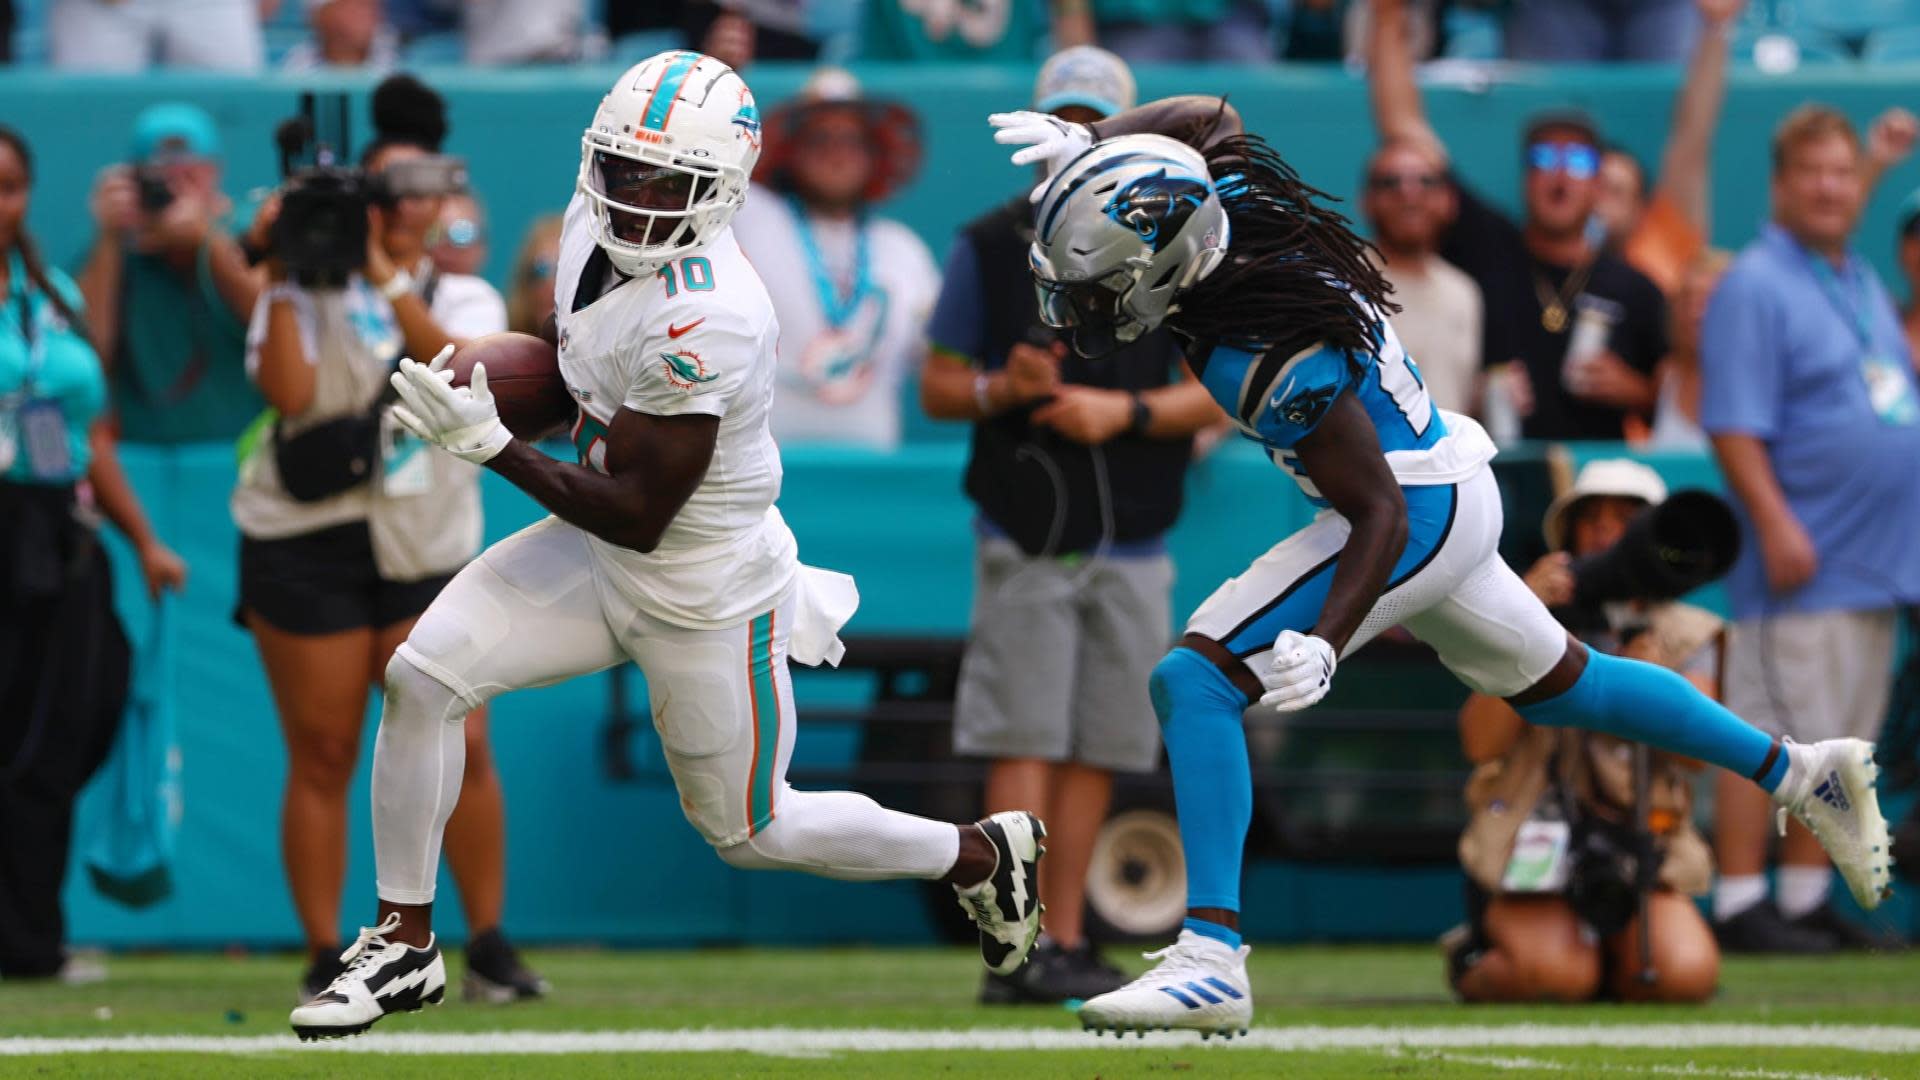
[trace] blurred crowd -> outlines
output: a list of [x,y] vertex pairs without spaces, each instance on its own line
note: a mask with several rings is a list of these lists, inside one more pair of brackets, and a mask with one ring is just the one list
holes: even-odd
[[[0,17],[43,34],[45,61],[62,70],[388,68],[436,57],[488,64],[551,62],[688,42],[730,61],[858,57],[1027,59],[1041,39],[1058,43],[1025,106],[1086,123],[1136,104],[1130,61],[1352,59],[1364,66],[1380,140],[1350,193],[1401,309],[1392,319],[1437,406],[1479,417],[1498,442],[1597,440],[1715,454],[1728,481],[1745,547],[1729,581],[1732,621],[1662,608],[1596,628],[1608,645],[1717,685],[1743,717],[1802,740],[1875,732],[1886,709],[1898,609],[1920,595],[1897,552],[1920,523],[1920,489],[1894,482],[1919,446],[1920,191],[1901,204],[1896,237],[1854,235],[1881,176],[1913,151],[1920,121],[1895,107],[1859,132],[1844,115],[1812,103],[1783,116],[1772,138],[1773,219],[1737,253],[1710,246],[1711,155],[1730,66],[1774,7],[1733,0],[1292,0],[1005,0],[997,4],[871,0],[854,14],[809,0],[584,3],[580,0],[10,1]],[[1159,741],[1142,693],[1111,701],[1086,688],[1142,685],[1172,617],[1165,537],[1178,515],[1183,471],[1229,430],[1164,333],[1143,338],[1105,366],[1072,359],[1035,317],[1022,254],[1031,229],[1025,191],[987,192],[944,263],[883,204],[916,177],[922,134],[909,106],[868,96],[845,69],[822,65],[797,96],[764,112],[765,149],[734,231],[768,286],[781,326],[777,440],[896,450],[910,409],[973,426],[965,487],[977,510],[979,588],[956,718],[955,751],[992,760],[986,808],[1035,807],[1049,820],[1051,936],[1025,974],[988,980],[987,1000],[1087,998],[1118,978],[1086,945],[1079,889],[1116,772],[1152,769]],[[295,417],[324,393],[328,357],[369,369],[504,328],[533,333],[553,310],[559,215],[541,217],[518,239],[490,235],[482,190],[402,197],[374,215],[367,256],[337,307],[289,282],[268,257],[276,204],[236,212],[215,122],[191,103],[158,103],[143,112],[87,201],[97,232],[69,277],[39,257],[24,229],[32,150],[0,136],[0,238],[9,317],[0,328],[0,401],[51,371],[69,374],[58,441],[10,420],[0,493],[48,482],[66,492],[40,510],[52,519],[85,493],[135,542],[151,589],[179,588],[187,571],[146,524],[112,457],[115,443],[232,443],[264,463],[299,433],[259,427],[264,409]],[[432,565],[397,566],[382,554],[380,503],[276,502],[245,471],[233,505],[242,527],[242,619],[272,676],[290,750],[289,873],[314,963],[305,982],[324,986],[338,918],[344,795],[357,760],[364,695],[413,618],[477,541],[477,503],[463,496],[433,519],[451,545]],[[1461,54],[1487,28],[1517,60],[1666,60],[1684,68],[1660,157],[1641,161],[1608,138],[1605,117],[1554,109],[1525,122],[1519,215],[1507,215],[1458,176],[1414,78],[1420,61]],[[1713,947],[1799,952],[1887,943],[1829,908],[1825,859],[1809,835],[1789,835],[1769,886],[1768,803],[1748,785],[1718,784],[1711,927],[1686,921],[1661,942],[1674,998],[1711,988]],[[1565,913],[1499,902],[1515,836],[1495,828],[1497,853],[1467,866],[1481,893],[1474,926],[1454,948],[1454,985],[1471,998],[1602,994],[1598,945],[1575,948]],[[1652,472],[1621,461],[1569,487],[1544,523],[1550,554],[1525,579],[1552,606],[1571,601],[1570,560],[1608,548],[1666,492]],[[467,791],[482,791],[448,850],[501,995],[538,992],[499,932],[501,801],[478,717],[468,725]],[[1609,762],[1612,748],[1555,744],[1495,701],[1468,704],[1462,742],[1475,762],[1541,769],[1556,753]],[[0,787],[0,813],[57,817],[98,749],[52,767],[55,793]],[[0,703],[37,701],[39,663],[0,617]],[[439,129],[384,134],[362,159],[371,174],[439,149]],[[1712,862],[1693,835],[1662,886],[1677,895],[1709,888]],[[1904,307],[1856,248],[1897,245]],[[0,867],[58,882],[44,850],[0,853]],[[7,605],[48,604],[85,577],[7,592]],[[16,901],[0,927],[43,927],[59,913]],[[339,562],[309,596],[285,578],[324,557]],[[515,244],[506,281],[476,276],[500,243]],[[1683,763],[1659,762],[1671,791],[1692,790]],[[1610,775],[1598,766],[1582,791],[1604,800]],[[1692,804],[1676,794],[1663,806],[1678,830]],[[1079,657],[1072,680],[1036,658]]]
[[[238,72],[359,68],[378,71],[437,63],[508,65],[594,61],[633,62],[664,48],[692,46],[742,68],[753,59],[843,62],[851,60],[1039,60],[1048,48],[1095,42],[1131,62],[1365,62],[1373,0],[458,0],[0,0],[0,61],[48,65],[62,70],[120,72],[160,67]],[[1417,0],[1406,12],[1407,43],[1417,60],[1564,62],[1681,62],[1704,32],[1726,32],[1738,59],[1774,73],[1816,63],[1904,61],[1920,55],[1919,9],[1903,0],[1866,6],[1846,0],[1757,0],[1729,27],[1688,0]]]

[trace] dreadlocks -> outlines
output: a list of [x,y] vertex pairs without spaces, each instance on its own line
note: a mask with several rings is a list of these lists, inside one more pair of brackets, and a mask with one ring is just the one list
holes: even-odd
[[1369,245],[1352,231],[1347,218],[1326,204],[1333,197],[1307,184],[1260,136],[1237,134],[1206,146],[1204,130],[1188,141],[1201,147],[1230,222],[1228,259],[1180,298],[1170,321],[1184,335],[1291,352],[1322,340],[1355,356],[1374,356],[1380,337],[1377,320],[1400,310],[1387,297],[1392,288],[1368,257]]

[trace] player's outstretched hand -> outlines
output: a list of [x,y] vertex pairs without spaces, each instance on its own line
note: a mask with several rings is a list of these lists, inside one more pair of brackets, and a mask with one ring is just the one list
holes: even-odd
[[476,465],[494,458],[513,438],[500,419],[493,397],[487,387],[484,364],[475,363],[467,387],[452,387],[453,373],[446,368],[455,348],[450,343],[427,365],[405,357],[390,378],[403,403],[392,408],[396,420],[415,434]]
[[1267,692],[1260,698],[1260,704],[1283,712],[1295,711],[1309,707],[1322,699],[1328,691],[1337,661],[1336,654],[1330,643],[1319,637],[1286,629],[1275,640],[1271,667],[1260,679]]
[[[989,115],[989,123],[995,128],[994,139],[1000,144],[1022,147],[1011,156],[1013,165],[1021,166],[1038,162],[1045,164],[1047,173],[1051,175],[1093,145],[1093,130],[1086,125],[1069,122],[1048,114],[1028,111]],[[1042,183],[1029,195],[1036,202],[1046,184]]]

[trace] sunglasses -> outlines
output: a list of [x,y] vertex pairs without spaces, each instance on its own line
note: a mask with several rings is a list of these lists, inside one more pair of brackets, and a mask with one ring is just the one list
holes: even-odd
[[1600,158],[1599,151],[1593,146],[1577,143],[1543,143],[1534,143],[1528,148],[1527,157],[1529,169],[1535,171],[1560,171],[1577,180],[1589,179],[1596,175]]
[[441,244],[462,249],[473,247],[482,241],[483,237],[482,231],[477,223],[471,219],[461,218],[436,228],[433,241],[436,246]]
[[869,145],[866,133],[857,131],[804,131],[796,141],[802,146],[811,150],[842,149],[867,149]]
[[555,272],[555,261],[548,258],[539,258],[532,261],[527,267],[527,276],[530,280],[539,281],[551,278]]
[[1408,190],[1423,192],[1437,190],[1444,184],[1440,175],[1432,173],[1398,173],[1396,174],[1376,174],[1368,176],[1367,183],[1369,190],[1378,193],[1386,193]]

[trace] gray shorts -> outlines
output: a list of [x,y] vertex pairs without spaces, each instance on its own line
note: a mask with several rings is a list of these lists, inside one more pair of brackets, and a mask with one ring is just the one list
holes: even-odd
[[1151,670],[1170,645],[1172,564],[1168,555],[1080,560],[1029,557],[1008,539],[982,538],[978,544],[971,632],[957,691],[954,746],[957,754],[998,758],[1022,757],[1074,762],[1119,771],[1150,771],[1156,764],[1161,741],[1147,686]]
[[1764,731],[1808,743],[1842,736],[1875,740],[1886,715],[1891,685],[1897,621],[1894,609],[1782,614],[1736,621],[1730,626],[1722,697],[1729,709]]

